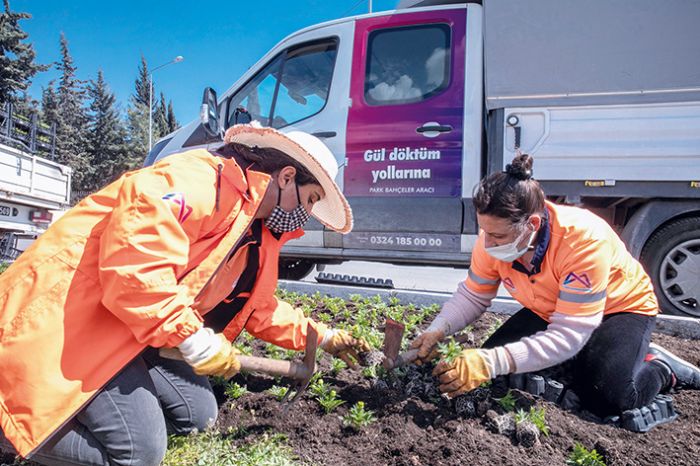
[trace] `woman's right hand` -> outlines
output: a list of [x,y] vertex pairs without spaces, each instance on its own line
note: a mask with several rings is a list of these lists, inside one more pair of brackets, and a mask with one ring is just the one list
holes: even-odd
[[445,338],[445,333],[439,329],[435,331],[428,331],[421,333],[418,337],[414,339],[410,346],[413,349],[418,349],[418,355],[415,364],[420,365],[435,359],[439,356],[437,350],[437,344]]

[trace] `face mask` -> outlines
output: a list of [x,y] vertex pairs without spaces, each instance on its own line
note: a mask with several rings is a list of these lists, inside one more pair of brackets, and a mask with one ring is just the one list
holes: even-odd
[[506,262],[512,262],[516,260],[526,253],[530,247],[537,231],[532,231],[527,244],[523,249],[519,250],[518,245],[527,233],[527,229],[512,242],[503,245],[485,248],[485,251],[491,256],[498,260]]
[[296,185],[296,189],[298,204],[296,208],[289,212],[283,210],[280,206],[281,192],[281,188],[279,188],[277,205],[275,206],[270,215],[266,218],[265,223],[266,227],[273,232],[280,233],[290,232],[300,228],[309,220],[310,215],[306,210],[301,203],[298,185]]

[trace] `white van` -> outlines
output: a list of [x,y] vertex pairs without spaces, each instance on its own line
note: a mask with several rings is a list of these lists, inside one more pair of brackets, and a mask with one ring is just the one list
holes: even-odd
[[217,100],[209,90],[204,94],[212,111],[206,125],[197,120],[157,142],[146,163],[185,149],[220,145],[219,132],[245,117],[282,130],[303,130],[319,136],[332,149],[342,167],[338,179],[356,215],[354,231],[343,237],[311,221],[304,237],[284,248],[281,278],[300,278],[316,265],[357,259],[395,263],[468,266],[478,227],[470,196],[480,177],[504,167],[519,149],[535,157],[535,175],[553,201],[585,206],[607,219],[620,232],[632,253],[648,267],[665,312],[700,316],[700,27],[700,2],[677,0],[645,2],[642,8],[638,1],[503,0],[473,3],[437,2],[400,2],[397,10],[345,18],[306,28],[282,40]]

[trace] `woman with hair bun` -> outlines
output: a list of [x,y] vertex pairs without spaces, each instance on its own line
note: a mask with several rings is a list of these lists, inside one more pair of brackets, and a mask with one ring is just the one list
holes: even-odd
[[657,394],[673,387],[700,388],[700,369],[649,341],[659,309],[650,279],[607,222],[587,210],[548,202],[540,185],[532,176],[533,158],[526,154],[518,154],[504,171],[485,177],[475,189],[473,200],[481,230],[474,248],[467,277],[428,328],[412,344],[422,361],[433,359],[437,342],[469,325],[487,309],[502,283],[523,308],[510,318],[478,349],[466,349],[451,363],[440,361],[433,372],[440,378],[440,390],[452,397],[462,394],[499,375],[538,371],[574,358],[574,387],[586,408],[601,415],[615,414],[649,404]]

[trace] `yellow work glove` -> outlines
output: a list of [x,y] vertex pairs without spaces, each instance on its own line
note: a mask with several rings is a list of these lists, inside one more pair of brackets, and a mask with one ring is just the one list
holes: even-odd
[[237,357],[239,353],[222,333],[215,333],[211,328],[202,328],[197,332],[184,340],[178,347],[183,357],[193,368],[195,373],[199,375],[220,376],[227,379],[232,377],[240,371],[240,363]]
[[413,362],[417,365],[421,365],[430,361],[438,357],[437,344],[445,338],[445,334],[442,330],[430,331],[428,330],[414,339],[410,346],[411,349],[418,349],[417,359]]
[[477,349],[466,349],[456,358],[451,363],[441,360],[433,371],[433,375],[439,378],[440,385],[439,390],[452,398],[472,390],[493,377],[487,359],[489,357],[485,350]]
[[357,366],[355,362],[359,360],[359,354],[371,351],[370,345],[363,338],[354,338],[351,334],[344,330],[336,329],[328,329],[325,334],[321,343],[321,348],[328,353],[343,360],[349,367],[355,369]]

